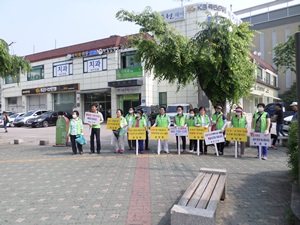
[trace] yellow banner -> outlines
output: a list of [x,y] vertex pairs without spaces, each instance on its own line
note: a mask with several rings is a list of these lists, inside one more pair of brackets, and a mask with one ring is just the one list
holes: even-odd
[[230,141],[247,142],[247,128],[226,128],[226,140]]
[[120,127],[120,118],[108,118],[107,121],[107,129],[110,130],[118,130]]
[[166,127],[151,127],[150,132],[150,139],[155,140],[168,140],[169,136],[168,128]]
[[202,127],[198,127],[194,126],[196,127],[189,127],[189,139],[192,140],[204,140],[204,133],[208,132],[208,128]]
[[143,127],[130,127],[132,128],[128,128],[128,140],[145,140],[146,138],[146,129]]

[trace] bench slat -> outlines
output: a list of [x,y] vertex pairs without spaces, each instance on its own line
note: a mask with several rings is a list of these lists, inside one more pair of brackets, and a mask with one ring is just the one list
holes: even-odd
[[205,209],[207,205],[214,190],[214,188],[218,180],[219,176],[219,174],[213,174],[210,180],[210,181],[206,187],[206,188],[201,198],[196,207]]
[[219,178],[214,191],[206,208],[208,210],[216,210],[218,202],[220,201],[222,195],[226,185],[226,175],[221,175]]
[[186,206],[188,202],[194,193],[197,188],[198,188],[199,184],[202,180],[205,174],[204,173],[200,173],[189,187],[185,192],[179,202],[178,205],[181,205]]
[[210,181],[212,176],[212,174],[205,174],[205,175],[197,189],[194,193],[194,194],[191,198],[189,202],[187,204],[188,207],[194,207],[194,209],[197,205],[199,201],[199,200],[203,194],[204,190],[205,192],[206,187]]

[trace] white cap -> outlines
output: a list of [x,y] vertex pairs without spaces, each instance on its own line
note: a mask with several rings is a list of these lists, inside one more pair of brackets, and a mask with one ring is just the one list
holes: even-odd
[[297,106],[298,105],[297,102],[293,102],[290,106]]

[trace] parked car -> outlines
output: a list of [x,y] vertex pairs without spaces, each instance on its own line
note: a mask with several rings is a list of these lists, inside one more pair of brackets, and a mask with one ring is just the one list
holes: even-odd
[[56,122],[58,118],[58,112],[48,111],[35,118],[28,119],[26,123],[27,126],[31,126],[32,128],[39,127],[47,127],[51,125],[56,125]]
[[13,121],[14,126],[20,127],[26,125],[26,123],[28,119],[35,118],[41,115],[43,113],[48,111],[46,110],[33,110],[31,111],[30,111],[22,116],[19,117],[14,120],[14,123]]
[[15,119],[19,117],[24,115],[26,113],[22,112],[24,113],[16,113],[9,116],[9,122],[10,126],[12,126]]
[[286,133],[288,133],[290,128],[290,124],[292,120],[293,115],[286,117],[284,119],[283,131]]
[[289,104],[282,102],[273,102],[275,103],[270,103],[266,105],[265,109],[266,113],[267,111],[271,117],[275,114],[277,110],[276,109],[276,104],[280,104],[283,111],[283,114],[284,118],[289,116],[293,114],[294,113],[291,108]]
[[137,111],[138,109],[142,109],[143,111],[147,116],[149,121],[149,126],[151,123],[151,127],[155,122],[156,117],[159,113],[159,106],[157,105],[154,105],[150,106],[140,106],[134,107],[134,110]]
[[182,106],[183,108],[183,114],[184,114],[188,116],[189,115],[189,111],[190,109],[194,109],[192,105],[190,104],[185,103],[183,104],[172,104],[168,105],[167,110],[166,108],[166,113],[169,117],[171,121],[171,125],[174,125],[174,120],[175,116],[177,113],[177,108],[178,106]]

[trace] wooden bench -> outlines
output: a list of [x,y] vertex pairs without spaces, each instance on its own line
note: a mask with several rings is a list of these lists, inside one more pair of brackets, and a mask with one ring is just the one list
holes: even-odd
[[218,202],[225,199],[226,195],[226,178],[227,180],[226,170],[215,169],[205,168],[201,168],[200,173],[183,195],[177,205],[174,205],[171,211],[171,225],[213,225],[215,224],[216,211]]

